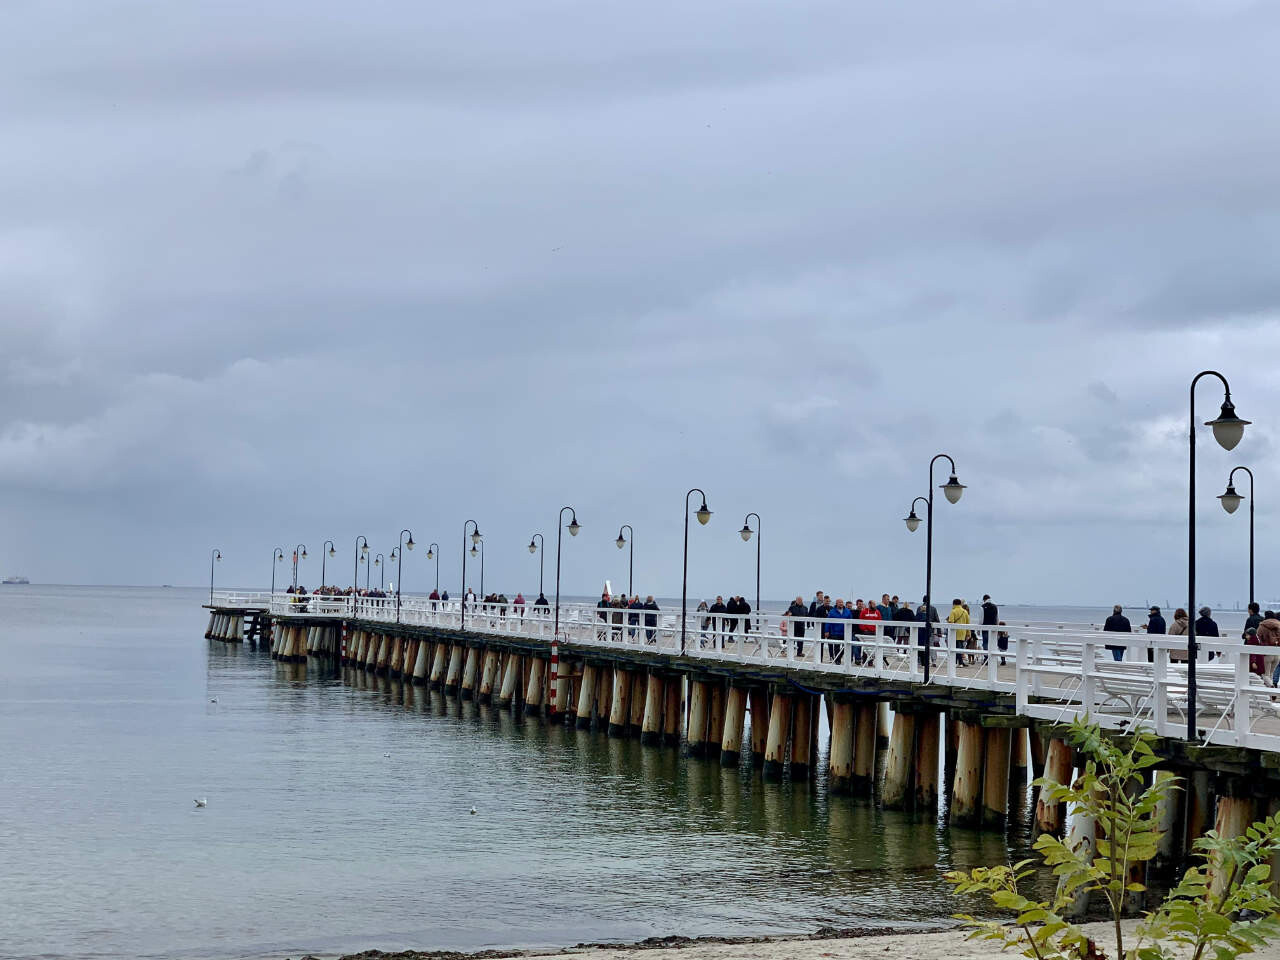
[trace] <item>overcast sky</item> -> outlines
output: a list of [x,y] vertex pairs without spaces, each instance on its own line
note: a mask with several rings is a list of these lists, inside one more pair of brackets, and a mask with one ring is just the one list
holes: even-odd
[[[748,510],[763,515],[763,595],[922,593],[925,538],[901,523],[935,452],[951,453],[968,488],[960,504],[937,506],[935,594],[1086,603],[1185,598],[1188,383],[1200,368],[1221,368],[1251,429],[1232,454],[1199,429],[1201,599],[1246,597],[1247,508],[1229,518],[1214,499],[1237,462],[1258,473],[1259,599],[1280,598],[1273,529],[1280,497],[1280,269],[1280,5],[1257,2],[813,2],[291,2],[215,3],[7,0],[0,26],[0,573],[66,583],[207,583],[210,547],[222,548],[219,583],[265,587],[273,547],[309,546],[303,581],[318,583],[321,541],[338,542],[328,579],[349,583],[357,534],[387,554],[406,525],[421,546],[407,557],[405,589],[430,589],[426,544],[442,543],[441,583],[457,592],[463,521],[476,518],[487,541],[487,589],[538,591],[530,534],[546,533],[548,592],[554,580],[556,510],[574,504],[584,530],[564,547],[564,592],[626,586],[626,554],[613,546],[621,522],[635,526],[636,590],[679,595],[684,491],[705,488],[713,520],[690,531],[690,594],[753,593],[755,550],[736,535]],[[1202,381],[1198,420],[1215,415],[1222,389]]]

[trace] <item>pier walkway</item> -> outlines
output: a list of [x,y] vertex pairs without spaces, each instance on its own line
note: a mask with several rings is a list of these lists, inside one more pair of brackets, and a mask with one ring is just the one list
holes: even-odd
[[[981,650],[982,626],[934,623],[931,672],[927,685],[917,641],[924,626],[916,621],[875,623],[872,633],[859,633],[857,621],[800,619],[756,611],[744,617],[687,613],[682,637],[680,612],[631,610],[567,603],[559,608],[559,649],[561,656],[622,658],[688,675],[703,673],[750,682],[778,683],[811,693],[911,700],[941,709],[979,705],[1041,724],[1061,724],[1086,715],[1113,731],[1146,728],[1161,737],[1182,742],[1186,734],[1187,679],[1185,638],[1108,633],[1068,624],[1007,624],[1007,651],[996,650],[996,631],[990,628],[989,651]],[[468,604],[464,614],[459,600],[435,601],[419,597],[385,598],[217,592],[210,606],[214,611],[238,611],[283,622],[341,624],[354,631],[383,630],[389,635],[427,632],[465,639],[514,643],[535,656],[550,657],[554,619],[550,607]],[[1200,638],[1201,658],[1197,663],[1197,715],[1201,746],[1234,747],[1280,755],[1280,694],[1249,670],[1249,655],[1267,651],[1227,639]],[[957,635],[977,633],[979,650],[957,649]],[[1124,660],[1116,662],[1107,646],[1124,648]],[[354,657],[345,647],[340,652],[344,662]]]

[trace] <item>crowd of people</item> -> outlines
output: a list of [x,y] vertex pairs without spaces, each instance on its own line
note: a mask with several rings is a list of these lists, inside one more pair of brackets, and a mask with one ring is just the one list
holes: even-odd
[[[1248,614],[1241,632],[1241,639],[1248,646],[1280,647],[1280,613],[1269,609],[1263,612],[1257,602],[1249,602]],[[1158,606],[1150,606],[1146,623],[1138,627],[1149,635],[1185,636],[1189,633],[1191,621],[1187,611],[1181,607],[1175,610],[1172,623],[1167,623]],[[1269,681],[1273,687],[1280,685],[1280,654],[1260,654],[1249,655],[1250,671]],[[1194,633],[1199,638],[1217,638],[1222,636],[1218,623],[1213,619],[1211,607],[1202,606],[1194,623]],[[1103,632],[1124,633],[1135,632],[1130,620],[1124,615],[1122,606],[1117,604],[1104,624]],[[1188,658],[1186,649],[1171,649],[1169,653],[1170,660],[1185,663]],[[1106,645],[1116,661],[1123,660],[1126,648],[1121,645]],[[1155,657],[1150,648],[1147,652],[1148,661]],[[1215,652],[1209,651],[1207,659],[1214,660]]]
[[636,637],[643,622],[645,640],[649,643],[656,643],[657,613],[660,609],[653,595],[648,595],[643,602],[638,594],[633,594],[629,599],[625,593],[615,597],[605,590],[596,606],[598,620],[610,624],[612,636],[617,640],[621,637],[624,620],[628,637]]

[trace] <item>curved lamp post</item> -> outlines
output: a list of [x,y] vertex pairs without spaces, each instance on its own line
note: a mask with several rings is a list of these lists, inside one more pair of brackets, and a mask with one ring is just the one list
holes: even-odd
[[297,544],[292,558],[293,564],[293,585],[296,593],[298,583],[298,568],[300,560],[305,560],[307,557],[306,547],[302,544]]
[[[322,546],[322,588],[326,583],[326,559],[329,557],[336,557],[336,552],[333,540],[326,540]],[[325,549],[327,546],[327,552]]]
[[558,651],[558,620],[560,597],[561,552],[562,534],[564,527],[564,513],[567,509],[572,514],[568,526],[571,536],[576,536],[581,529],[576,517],[576,512],[572,506],[563,506],[559,512],[557,524],[557,547],[555,604],[551,653],[551,666],[550,689],[551,693],[550,714],[554,718],[557,711]]
[[1248,603],[1255,603],[1254,565],[1254,506],[1255,502],[1254,493],[1254,476],[1249,468],[1244,466],[1238,466],[1233,468],[1229,476],[1226,492],[1218,497],[1225,511],[1230,515],[1235,512],[1243,498],[1236,491],[1232,482],[1235,472],[1243,470],[1250,478],[1249,494],[1250,509],[1249,514],[1249,574]]
[[540,570],[540,576],[539,583],[540,587],[539,596],[544,596],[544,581],[545,551],[545,541],[542,533],[536,533],[532,535],[530,543],[528,547],[530,554],[537,553],[541,546],[542,552],[539,556]]
[[[400,532],[399,544],[400,552],[398,559],[398,565],[396,589],[396,623],[400,622],[401,597],[403,581],[403,552],[405,548],[412,550],[415,545],[411,531],[406,528]],[[408,534],[408,541],[404,540],[405,534]]]
[[369,551],[368,539],[362,535],[355,538],[355,561],[353,565],[353,606],[356,599],[354,595],[358,593],[358,574],[359,564],[364,561]]
[[951,474],[947,483],[940,485],[948,501],[953,504],[958,503],[966,486],[958,482],[954,460],[947,454],[939,453],[930,460],[928,498],[918,497],[913,500],[909,514],[905,521],[909,530],[913,532],[918,528],[920,520],[914,511],[915,503],[925,499],[927,509],[926,518],[927,539],[926,556],[926,583],[924,599],[924,615],[925,629],[923,633],[924,684],[930,683],[932,620],[931,622],[932,601],[931,593],[934,465],[941,459],[946,459],[951,466]]
[[[631,548],[629,552],[628,598],[633,595],[633,576],[634,554],[634,531],[630,524],[623,524],[620,528],[618,536],[615,542],[616,546],[620,550],[629,543]],[[631,533],[631,537],[630,541],[624,537],[622,531],[625,529]]]
[[472,529],[470,535],[473,547],[480,542],[482,536],[478,528],[478,524],[473,520],[469,520],[464,523],[464,530],[462,560],[462,579],[461,594],[459,599],[461,615],[460,629],[465,629],[466,597],[467,590],[466,577],[466,568],[468,527]]
[[479,555],[480,563],[480,576],[481,590],[479,595],[480,602],[484,602],[487,595],[484,588],[484,540],[481,538],[473,544],[470,552],[472,557]]
[[214,580],[214,563],[221,560],[222,556],[219,549],[213,548],[211,555],[210,592],[210,605],[212,606],[213,602]]
[[433,542],[429,545],[426,557],[429,560],[435,559],[435,592],[439,594],[439,545]]
[[1231,398],[1229,385],[1225,377],[1217,371],[1206,370],[1197,374],[1191,382],[1189,393],[1190,418],[1189,443],[1189,506],[1188,529],[1188,624],[1187,720],[1188,726],[1187,741],[1194,742],[1197,738],[1196,693],[1196,671],[1197,649],[1195,638],[1195,596],[1196,550],[1195,519],[1196,514],[1195,433],[1195,386],[1205,376],[1216,376],[1223,384],[1224,398],[1218,417],[1204,423],[1212,429],[1215,439],[1228,452],[1238,444],[1249,421],[1242,420],[1236,414]]
[[[752,512],[746,515],[743,528],[738,532],[745,543],[750,540],[754,531],[757,541],[756,588],[756,614],[760,616],[760,592],[761,526],[761,519],[757,513]],[[753,531],[748,524],[750,517],[756,517],[757,525]]]
[[684,528],[684,537],[682,579],[681,634],[681,655],[684,655],[686,647],[687,572],[688,542],[689,514],[689,497],[696,492],[702,496],[702,503],[696,514],[699,524],[706,525],[713,513],[707,508],[705,492],[696,487],[689,490],[686,496]]
[[273,557],[271,589],[272,598],[274,597],[275,575],[276,564],[283,561],[284,553],[281,547],[278,547],[273,550]]

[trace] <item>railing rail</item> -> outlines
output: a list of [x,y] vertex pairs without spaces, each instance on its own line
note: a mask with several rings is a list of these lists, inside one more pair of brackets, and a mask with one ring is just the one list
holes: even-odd
[[[923,683],[923,657],[928,639],[932,684],[978,690],[1012,698],[1018,714],[1043,720],[1063,722],[1086,715],[1112,729],[1147,728],[1161,736],[1180,737],[1186,730],[1187,679],[1185,638],[1100,632],[1087,626],[1066,624],[984,626],[938,622],[820,619],[756,612],[743,616],[689,610],[682,644],[679,611],[607,608],[579,602],[560,605],[560,642],[586,647],[629,649],[774,670],[785,669],[894,682]],[[1198,638],[1197,703],[1202,742],[1280,751],[1280,693],[1249,669],[1249,655],[1265,655],[1268,649],[1223,638]],[[277,616],[397,622],[396,598],[277,594],[215,594],[215,605],[269,608]],[[466,630],[551,643],[554,622],[551,607],[511,603],[467,603]],[[453,629],[462,627],[461,601],[402,596],[398,616],[402,624]]]

